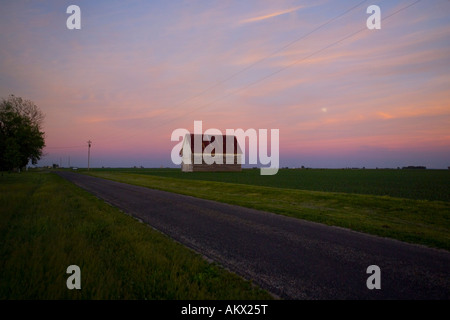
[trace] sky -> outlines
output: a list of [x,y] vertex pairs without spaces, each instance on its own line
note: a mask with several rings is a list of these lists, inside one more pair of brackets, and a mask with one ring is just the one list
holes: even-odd
[[[446,169],[450,164],[450,8],[449,0],[418,1],[413,0],[385,1],[338,0],[280,1],[253,0],[131,1],[0,1],[0,97],[5,98],[11,94],[33,101],[46,115],[44,125],[46,148],[38,166],[56,164],[87,167],[88,140],[92,140],[90,167],[174,167],[170,153],[177,143],[171,140],[172,131],[181,128],[193,131],[195,121],[202,121],[203,129],[279,129],[279,161],[281,167],[341,168],[345,167],[390,168],[415,165]],[[71,5],[78,5],[81,10],[81,30],[70,30],[65,23],[70,16],[65,10]],[[369,30],[365,24],[370,15],[366,11],[371,4],[381,8],[381,29]]]

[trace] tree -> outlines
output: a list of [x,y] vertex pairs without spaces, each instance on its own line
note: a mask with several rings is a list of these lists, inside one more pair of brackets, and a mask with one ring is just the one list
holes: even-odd
[[42,130],[44,115],[41,111],[32,101],[11,95],[6,99],[2,99],[0,106],[0,170],[8,170],[19,169],[27,165],[30,160],[32,164],[36,164],[42,155],[42,150],[45,146],[44,133]]

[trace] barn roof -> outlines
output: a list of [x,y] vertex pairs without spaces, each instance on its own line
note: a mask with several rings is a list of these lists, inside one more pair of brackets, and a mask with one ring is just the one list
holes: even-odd
[[[183,142],[183,147],[180,152],[180,155],[182,155],[183,149],[187,141],[188,145],[189,143],[192,155],[194,152],[194,139],[199,139],[202,143],[202,147],[201,152],[203,153],[205,148],[210,144],[213,143],[220,148],[222,145],[222,153],[227,155],[227,141],[233,141],[233,146],[234,146],[232,154],[236,155],[238,154],[242,154],[241,148],[239,146],[236,136],[224,135],[214,135],[194,134],[186,134],[184,140],[188,140]],[[216,151],[214,148],[210,155],[214,155]]]

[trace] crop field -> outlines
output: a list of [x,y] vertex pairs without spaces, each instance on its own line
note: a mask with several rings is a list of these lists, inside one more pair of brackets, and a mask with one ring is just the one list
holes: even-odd
[[185,173],[178,169],[96,169],[92,172],[123,172],[181,179],[212,181],[262,186],[315,191],[336,192],[377,195],[385,195],[402,198],[430,200],[450,201],[450,170],[428,170],[362,169],[358,170],[346,169],[280,169],[276,175],[270,176],[260,176],[260,169],[245,169],[241,172],[197,172]]
[[259,176],[259,170],[250,169],[232,173],[183,173],[176,169],[99,169],[88,171],[90,175],[147,187],[271,212],[330,225],[343,227],[362,232],[419,244],[450,250],[450,202],[448,198],[450,189],[450,171],[440,170],[297,170],[291,169],[281,170],[276,176]]

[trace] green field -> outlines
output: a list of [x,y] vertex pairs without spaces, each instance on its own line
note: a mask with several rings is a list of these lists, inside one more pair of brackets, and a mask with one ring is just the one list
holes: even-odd
[[360,170],[338,169],[280,169],[276,175],[270,176],[260,176],[260,169],[245,169],[241,172],[201,172],[185,173],[178,169],[95,169],[94,172],[124,172],[182,179],[212,181],[235,183],[271,187],[317,191],[380,195],[412,199],[435,200],[450,201],[450,170],[402,170],[372,169]]
[[[447,175],[447,171],[379,170],[282,170],[275,176],[259,176],[259,170],[245,170],[240,173],[183,173],[173,169],[105,169],[101,170],[91,170],[88,174],[109,179],[182,194],[243,206],[350,229],[409,242],[450,250],[450,201],[434,200],[429,190],[424,190],[423,194],[429,194],[424,201],[417,196],[420,192],[418,187],[410,182],[418,180],[431,182],[435,179],[434,185],[440,195],[448,192],[448,181],[443,181],[441,177]],[[295,183],[289,180],[290,174],[292,180],[298,179],[305,172],[312,181],[314,176],[322,177],[322,181],[336,181],[338,192],[314,191],[316,185],[309,188],[289,188],[284,186]],[[366,179],[368,171],[372,181],[381,188],[371,187],[372,194],[378,191],[381,195],[350,193],[350,190],[356,190],[358,185]],[[322,189],[333,183],[323,183]],[[396,193],[404,194],[404,197],[395,197]],[[396,184],[384,182],[397,180]],[[343,177],[343,181],[338,182],[338,177]],[[210,181],[214,179],[226,182]],[[238,180],[240,183],[229,182]]]
[[[54,174],[42,172],[38,173],[4,174],[0,176],[0,299],[188,299],[269,299],[270,295],[234,274],[206,261],[199,255],[84,191]],[[73,263],[81,268],[81,290],[69,290],[66,286],[66,268]]]

